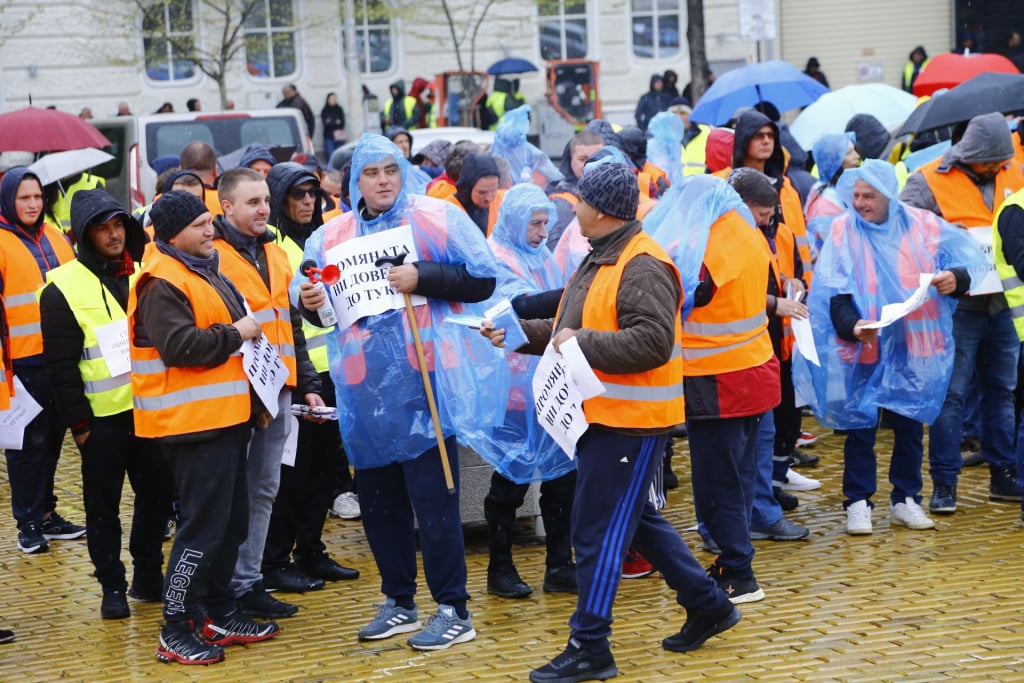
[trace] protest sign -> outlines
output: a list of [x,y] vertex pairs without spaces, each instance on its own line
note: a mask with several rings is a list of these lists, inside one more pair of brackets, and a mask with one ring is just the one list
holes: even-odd
[[1003,288],[1000,278],[995,268],[991,226],[967,228],[968,234],[980,247],[987,261],[989,268],[976,284],[975,282],[967,294],[974,296],[1002,292]]
[[14,380],[15,395],[11,397],[11,404],[8,410],[0,411],[0,448],[18,450],[22,449],[23,443],[24,429],[42,410],[41,406],[37,403],[19,379],[15,375]]
[[571,339],[561,345],[564,355],[554,350],[554,346],[549,344],[536,369],[532,384],[537,418],[542,427],[571,459],[575,457],[576,443],[589,426],[583,411],[583,400],[605,391],[585,359],[575,339]]
[[[409,264],[418,260],[411,226],[405,225],[396,228],[347,240],[325,252],[326,265],[336,265],[342,273],[339,281],[328,288],[328,293],[334,306],[340,327],[344,328],[367,316],[404,308],[405,304],[404,296],[391,288],[388,283],[387,275],[390,265],[375,266],[378,259],[406,254],[405,261]],[[412,295],[413,306],[427,304],[426,298],[418,295]]]
[[251,384],[264,406],[272,416],[276,418],[279,408],[278,397],[288,377],[288,371],[281,359],[277,348],[271,344],[265,334],[261,334],[257,340],[247,340],[242,344],[243,366]]
[[127,318],[94,328],[100,352],[111,376],[114,377],[131,372]]

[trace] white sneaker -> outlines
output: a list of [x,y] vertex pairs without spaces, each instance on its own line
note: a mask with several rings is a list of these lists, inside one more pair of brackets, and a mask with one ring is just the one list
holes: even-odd
[[352,520],[361,518],[361,511],[357,494],[350,492],[344,492],[336,497],[333,503],[331,511],[336,516],[342,519]]
[[847,533],[851,535],[868,535],[873,533],[871,518],[872,509],[864,499],[853,503],[847,508]]
[[786,480],[781,486],[782,489],[788,491],[810,491],[820,488],[821,484],[820,481],[804,476],[789,468],[786,474]]
[[934,528],[935,525],[933,520],[929,518],[921,507],[913,498],[907,497],[903,503],[896,503],[891,506],[890,517],[891,524],[896,524],[905,526],[911,529],[920,530]]

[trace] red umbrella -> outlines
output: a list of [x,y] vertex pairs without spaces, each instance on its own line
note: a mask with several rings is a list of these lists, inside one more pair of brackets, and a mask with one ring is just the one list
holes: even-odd
[[0,151],[50,152],[110,146],[112,143],[91,124],[75,115],[56,110],[28,107],[17,111],[0,114]]
[[918,96],[930,95],[941,89],[954,87],[975,76],[988,72],[1016,74],[1020,73],[1015,64],[1002,55],[991,53],[973,53],[969,54],[943,53],[931,59],[914,83],[913,93]]

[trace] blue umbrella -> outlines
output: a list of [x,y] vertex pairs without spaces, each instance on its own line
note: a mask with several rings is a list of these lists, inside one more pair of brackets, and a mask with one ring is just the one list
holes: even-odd
[[715,125],[724,125],[736,110],[745,106],[752,106],[762,102],[772,102],[780,112],[810,104],[829,91],[826,87],[804,74],[791,64],[781,60],[774,60],[739,67],[725,73],[715,81],[699,100],[691,115],[693,121]]
[[538,68],[530,62],[522,58],[508,57],[497,61],[489,67],[487,71],[488,75],[497,75],[512,74],[538,71]]

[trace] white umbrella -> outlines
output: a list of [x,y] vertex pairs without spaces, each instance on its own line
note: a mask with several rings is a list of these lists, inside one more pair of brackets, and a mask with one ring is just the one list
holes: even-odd
[[72,176],[102,164],[114,158],[112,154],[93,148],[80,149],[51,153],[41,158],[29,166],[29,170],[36,174],[43,185],[48,185],[61,179]]
[[790,127],[791,132],[803,149],[810,150],[818,139],[825,134],[843,133],[848,120],[857,114],[872,114],[889,130],[905,121],[916,106],[917,98],[897,88],[880,83],[847,86],[826,94],[810,105],[799,115]]

